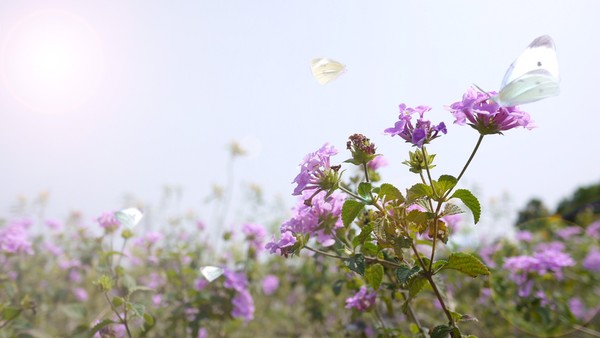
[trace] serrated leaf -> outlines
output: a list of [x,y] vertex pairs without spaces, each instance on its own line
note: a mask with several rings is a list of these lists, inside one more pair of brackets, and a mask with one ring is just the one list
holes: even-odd
[[361,182],[358,186],[358,187],[357,191],[358,195],[367,200],[369,200],[371,199],[370,195],[372,188],[372,184],[367,182]]
[[145,307],[143,304],[131,303],[130,304],[134,314],[138,317],[140,318],[144,318],[145,311]]
[[348,227],[355,219],[358,215],[364,208],[365,204],[355,200],[350,199],[346,199],[342,207],[342,219],[344,226]]
[[419,266],[415,266],[411,268],[410,267],[406,265],[402,265],[396,269],[396,275],[399,281],[402,285],[406,284],[414,275],[418,273],[421,269]]
[[445,266],[448,262],[445,260],[439,260],[435,262],[434,262],[432,266],[432,270],[434,274],[435,273],[440,269]]
[[384,271],[384,269],[382,265],[378,263],[372,265],[367,269],[365,274],[365,278],[367,282],[374,290],[378,290],[380,286],[383,279]]
[[409,237],[397,237],[395,241],[396,244],[399,248],[404,249],[410,248],[413,242],[413,239]]
[[379,248],[377,245],[371,242],[364,242],[361,248],[361,252],[369,256],[373,256],[377,255]]
[[447,338],[449,334],[453,331],[453,327],[452,326],[444,325],[438,325],[432,329],[430,337],[433,338]]
[[365,272],[365,260],[364,255],[360,254],[356,254],[350,258],[346,263],[349,269],[361,275],[362,276],[364,276]]
[[488,269],[479,259],[472,255],[467,253],[459,252],[454,252],[449,256],[447,264],[443,266],[442,270],[452,269],[457,270],[470,276],[475,278],[479,275],[488,275],[491,273]]
[[444,209],[441,215],[440,216],[452,215],[464,213],[464,211],[458,206],[454,204],[450,203],[446,203],[444,207]]
[[433,192],[431,187],[425,184],[421,183],[417,183],[410,188],[407,193],[407,200],[411,202],[423,197],[433,197]]
[[427,282],[427,280],[423,277],[420,275],[418,275],[409,280],[408,286],[409,294],[410,298],[414,298],[423,288]]
[[395,201],[399,204],[404,203],[405,201],[404,197],[400,191],[400,190],[391,184],[390,184],[385,183],[380,186],[379,195],[382,199],[383,197],[384,202],[391,201]]
[[336,296],[340,294],[341,292],[341,290],[345,282],[345,280],[337,280],[333,283],[332,288],[333,292]]
[[[452,189],[456,186],[457,182],[456,178],[450,175],[441,175],[438,180],[438,186],[442,189],[441,193],[443,194]],[[437,192],[440,193],[440,191]]]
[[479,221],[481,214],[481,208],[480,204],[478,200],[469,190],[463,189],[457,189],[451,197],[452,198],[458,198],[470,209],[473,214],[474,218],[474,222],[476,225]]
[[364,243],[370,236],[373,230],[373,226],[372,224],[368,224],[362,228],[360,234],[357,236],[353,238],[352,243],[355,247]]

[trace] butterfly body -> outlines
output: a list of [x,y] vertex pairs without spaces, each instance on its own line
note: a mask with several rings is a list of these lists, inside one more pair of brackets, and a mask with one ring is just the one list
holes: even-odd
[[115,212],[115,216],[124,227],[131,229],[137,225],[143,217],[143,213],[139,209],[135,208],[128,208]]
[[328,58],[314,58],[311,63],[311,70],[313,75],[318,82],[323,85],[326,84],[335,79],[345,72],[346,69],[344,64]]
[[559,78],[558,63],[554,43],[548,35],[537,37],[516,60],[509,67],[503,79],[500,91],[495,99],[503,106],[513,106],[533,102],[553,96],[558,95],[560,91],[559,86]]

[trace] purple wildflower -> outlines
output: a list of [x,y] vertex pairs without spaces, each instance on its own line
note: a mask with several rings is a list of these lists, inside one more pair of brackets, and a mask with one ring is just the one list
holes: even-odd
[[518,127],[523,127],[530,130],[535,128],[535,124],[530,118],[529,114],[520,110],[515,106],[511,107],[503,107],[492,99],[496,94],[495,92],[483,93],[470,87],[463,96],[462,101],[456,102],[450,105],[449,109],[456,119],[454,123],[459,125],[463,125],[467,124],[477,130],[483,135],[500,133]]
[[281,237],[279,241],[276,241],[274,235],[272,240],[265,245],[265,249],[269,250],[272,254],[278,252],[283,256],[287,257],[291,252],[292,247],[295,245],[296,241],[295,237],[291,231],[285,231],[281,233]]
[[86,290],[78,287],[73,289],[73,293],[77,300],[81,302],[84,302],[88,300],[88,294]]
[[249,223],[247,223],[242,225],[242,231],[245,235],[251,247],[255,249],[256,251],[260,251],[264,248],[263,243],[265,237],[266,237],[267,233],[266,229],[262,225]]
[[31,225],[29,223],[20,221],[13,221],[4,228],[0,228],[0,252],[3,252],[11,254],[25,253],[30,255],[33,254],[32,245],[28,238],[27,228]]
[[249,292],[246,290],[242,290],[244,291],[238,292],[232,301],[233,308],[231,314],[235,318],[243,318],[246,323],[254,318],[254,313],[255,309],[253,299]]
[[316,237],[318,242],[325,246],[332,246],[335,242],[333,236],[336,230],[343,227],[343,223],[341,219],[341,211],[343,203],[345,199],[345,195],[340,193],[334,193],[327,197],[324,191],[312,196],[312,205],[308,205],[302,201],[306,199],[306,193],[302,198],[298,205],[294,208],[294,214],[291,219],[283,223],[280,230],[282,233],[290,231],[294,234],[309,234],[313,237]]
[[600,239],[600,220],[598,220],[588,225],[586,229],[586,236],[596,239]]
[[208,335],[207,332],[206,328],[199,328],[198,333],[198,334],[197,338],[207,338]]
[[526,242],[531,242],[533,238],[533,236],[531,232],[527,231],[521,231],[516,233],[516,240]]
[[147,243],[150,245],[154,244],[163,239],[163,237],[162,233],[154,231],[149,231],[151,232],[146,233],[145,238]]
[[594,248],[587,254],[583,261],[583,267],[591,271],[598,273],[600,273],[600,251]]
[[337,154],[339,152],[331,145],[327,143],[315,152],[307,154],[300,165],[300,172],[292,182],[298,184],[292,195],[300,195],[304,191],[309,190],[320,189],[328,191],[332,190],[336,188],[339,180],[337,173],[338,167],[332,167],[330,163],[330,157]]
[[582,227],[576,226],[570,226],[557,230],[556,233],[560,238],[564,240],[568,240],[570,238],[575,235],[581,234],[583,231]]
[[375,302],[376,297],[377,293],[373,291],[369,292],[365,286],[361,286],[360,290],[353,296],[346,299],[346,303],[345,307],[349,309],[354,308],[360,311],[364,311],[372,307]]
[[97,221],[102,228],[104,228],[107,233],[109,233],[113,232],[119,228],[120,224],[120,223],[116,217],[115,218],[114,212],[104,212],[101,216],[97,218]]
[[279,285],[279,279],[274,275],[267,275],[262,281],[262,288],[265,295],[271,295],[278,289]]
[[569,309],[571,312],[577,319],[582,320],[586,319],[586,315],[587,313],[585,305],[580,298],[576,297],[569,299],[568,303]]
[[[418,106],[414,108],[407,107],[404,103],[399,105],[400,111],[399,120],[395,123],[394,127],[385,129],[383,133],[393,136],[398,135],[406,141],[420,148],[434,139],[440,136],[440,132],[446,135],[447,131],[445,124],[442,122],[437,125],[432,125],[430,121],[423,119],[424,113],[432,109],[427,106]],[[414,126],[411,121],[413,113],[418,113],[419,117]]]
[[248,286],[248,281],[246,276],[244,272],[242,271],[237,272],[229,269],[225,269],[224,274],[225,279],[224,286],[226,288],[233,289],[239,292],[247,290]]
[[389,162],[388,162],[386,158],[381,155],[378,155],[372,160],[368,163],[368,167],[372,170],[374,170],[374,171],[382,167],[387,166]]

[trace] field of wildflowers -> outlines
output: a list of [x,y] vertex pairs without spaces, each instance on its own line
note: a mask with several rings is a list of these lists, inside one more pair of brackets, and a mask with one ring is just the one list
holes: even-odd
[[[599,196],[597,186],[578,190],[572,200],[565,200],[556,213],[548,212],[539,201],[527,205],[519,215],[517,238],[501,238],[464,248],[449,241],[462,228],[482,227],[480,202],[471,191],[457,187],[483,140],[519,127],[534,128],[529,114],[515,107],[504,107],[491,99],[496,93],[482,93],[470,88],[460,101],[448,106],[458,125],[469,125],[479,138],[459,175],[433,174],[442,166],[426,148],[449,131],[444,123],[433,123],[425,118],[431,107],[400,105],[399,119],[384,133],[398,137],[412,147],[404,164],[415,176],[415,183],[400,188],[384,181],[377,169],[389,164],[366,135],[354,134],[348,138],[346,160],[333,160],[339,151],[328,143],[302,160],[293,192],[299,199],[290,216],[244,222],[215,236],[207,231],[210,225],[193,213],[172,215],[167,219],[152,216],[159,212],[132,205],[90,217],[74,213],[64,220],[46,218],[36,205],[1,219],[0,231],[0,337],[454,337],[518,337],[541,336],[600,337],[600,244]],[[247,210],[258,210],[262,201],[248,200]],[[270,216],[285,214],[281,209]]]

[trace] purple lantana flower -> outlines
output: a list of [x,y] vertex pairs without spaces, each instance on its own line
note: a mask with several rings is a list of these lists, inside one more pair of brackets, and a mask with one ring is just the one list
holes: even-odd
[[29,237],[27,229],[30,225],[30,223],[23,221],[12,221],[5,227],[0,229],[0,252],[8,253],[10,254],[25,253],[30,255],[33,254],[32,244],[28,238]]
[[587,255],[584,259],[582,265],[583,263],[583,267],[591,271],[598,273],[600,273],[600,251],[594,248]]
[[121,224],[120,224],[119,220],[115,217],[115,213],[113,212],[104,212],[101,216],[97,218],[97,221],[102,228],[104,228],[107,233],[111,233],[118,229]]
[[[399,105],[400,111],[399,120],[395,123],[394,127],[385,129],[383,133],[393,136],[398,135],[406,141],[420,148],[434,139],[440,136],[440,132],[446,135],[447,131],[445,124],[442,122],[436,125],[432,125],[430,121],[423,118],[425,112],[427,112],[432,109],[427,106],[418,106],[414,108],[408,107],[404,103]],[[411,121],[412,117],[416,113],[419,115],[414,126]]]
[[279,285],[279,279],[274,275],[266,275],[262,281],[262,288],[265,295],[270,295],[272,294],[278,289]]
[[292,195],[301,195],[303,191],[318,189],[328,191],[333,191],[337,186],[339,179],[337,172],[339,170],[339,166],[331,166],[330,157],[337,154],[339,152],[331,145],[327,143],[315,152],[307,154],[300,165],[300,172],[292,182],[298,184]]
[[498,134],[514,128],[521,127],[531,130],[536,127],[529,114],[520,110],[517,106],[509,107],[504,107],[497,103],[492,98],[496,96],[496,92],[483,93],[470,87],[463,96],[462,100],[451,104],[448,108],[455,118],[454,124],[463,125],[467,124],[479,131],[481,135],[494,134]]
[[361,286],[360,290],[353,296],[346,299],[346,303],[345,307],[349,309],[354,308],[360,311],[364,311],[372,307],[376,299],[377,293],[373,291],[368,291],[367,287]]
[[265,249],[269,250],[273,254],[279,251],[280,255],[287,257],[291,252],[292,249],[296,242],[296,238],[291,231],[284,231],[281,233],[281,237],[278,242],[273,235],[272,240],[265,245]]
[[267,234],[267,230],[263,226],[259,224],[246,223],[242,225],[242,231],[245,235],[247,241],[251,244],[249,245],[257,251],[264,249],[263,243],[264,239]]

